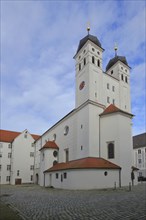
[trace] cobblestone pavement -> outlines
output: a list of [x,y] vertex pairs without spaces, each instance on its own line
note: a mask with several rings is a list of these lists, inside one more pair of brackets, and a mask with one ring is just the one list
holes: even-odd
[[8,185],[1,186],[1,201],[12,206],[15,209],[23,216],[23,219],[30,220],[142,220],[146,219],[146,183],[141,183],[138,185],[133,187],[130,192],[127,187],[120,189],[115,190],[111,189],[105,190],[90,190],[86,191],[82,190],[60,190],[40,187],[35,185],[12,186]]

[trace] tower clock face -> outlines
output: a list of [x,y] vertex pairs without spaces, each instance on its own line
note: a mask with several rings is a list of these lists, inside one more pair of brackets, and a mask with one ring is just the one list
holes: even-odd
[[79,89],[82,90],[83,89],[85,85],[85,81],[82,81],[79,86]]

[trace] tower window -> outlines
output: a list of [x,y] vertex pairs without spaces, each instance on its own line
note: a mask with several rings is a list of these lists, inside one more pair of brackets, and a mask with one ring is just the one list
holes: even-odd
[[113,74],[113,70],[111,70],[111,76]]
[[82,52],[85,53],[87,51],[85,50]]
[[121,79],[124,80],[123,74],[121,74]]
[[141,149],[139,149],[138,152],[138,154],[141,154]]
[[112,86],[112,90],[114,93],[115,89],[115,86]]
[[126,75],[125,78],[125,82],[128,83],[128,79]]
[[96,57],[92,56],[92,63],[95,64],[95,58]]
[[56,134],[54,134],[53,136],[54,142],[56,139]]
[[69,160],[69,150],[67,148],[65,151],[65,162],[68,162]]
[[18,169],[17,171],[17,176],[21,175],[20,174],[20,171]]
[[97,51],[97,54],[100,55],[100,53],[101,52]]
[[113,105],[115,105],[115,99],[113,99]]
[[86,58],[84,58],[84,65],[86,65]]
[[107,89],[109,89],[109,83],[107,83]]
[[100,60],[98,58],[97,64],[99,68],[100,66]]
[[64,131],[64,135],[67,135],[69,131],[69,127],[67,126],[65,126]]
[[92,49],[93,53],[95,50],[93,47]]
[[114,157],[114,143],[108,143],[108,159],[113,159]]
[[79,72],[81,69],[81,63],[79,63]]

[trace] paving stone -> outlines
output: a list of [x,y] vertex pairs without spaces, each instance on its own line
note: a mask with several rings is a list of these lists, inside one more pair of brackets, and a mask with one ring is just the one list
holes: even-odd
[[27,186],[23,185],[19,186],[3,185],[1,187],[1,201],[12,206],[16,208],[26,220],[97,220],[142,220],[146,219],[146,210],[145,206],[146,202],[146,183],[140,183],[139,185],[132,187],[132,191],[128,191],[128,187],[123,188],[115,190],[110,189],[106,190],[86,190],[88,191],[80,190],[61,190],[45,188],[34,185]]

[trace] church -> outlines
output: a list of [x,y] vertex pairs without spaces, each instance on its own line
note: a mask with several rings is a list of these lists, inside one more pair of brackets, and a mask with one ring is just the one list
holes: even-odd
[[[35,141],[34,182],[41,186],[65,189],[95,189],[127,186],[131,181],[131,175],[132,171],[136,175],[133,165],[132,126],[132,117],[130,101],[130,68],[125,57],[117,55],[117,47],[115,47],[115,56],[107,62],[106,71],[103,71],[102,64],[102,57],[104,50],[100,42],[97,37],[90,34],[90,28],[88,27],[86,36],[80,40],[76,53],[74,56],[75,64],[75,81],[76,85],[75,108],[45,132],[39,139]],[[134,184],[138,180],[135,175]]]

